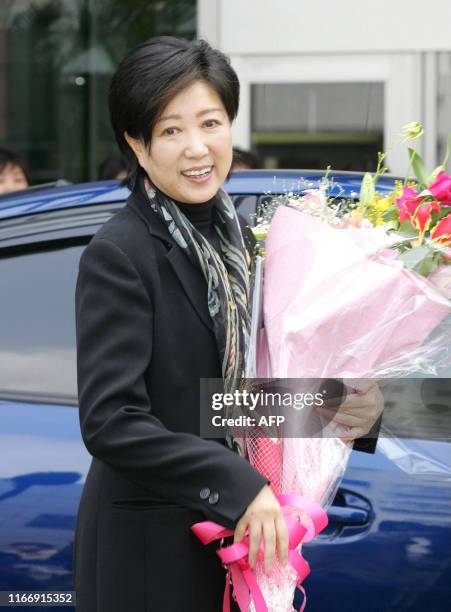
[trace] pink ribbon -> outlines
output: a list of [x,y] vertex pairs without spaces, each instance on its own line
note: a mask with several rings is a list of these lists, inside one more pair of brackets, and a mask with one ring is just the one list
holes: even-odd
[[[301,610],[304,610],[306,601],[305,592],[300,585],[310,572],[310,566],[297,549],[300,544],[310,541],[327,526],[328,520],[327,515],[320,505],[302,496],[287,494],[276,496],[283,511],[288,530],[289,542],[288,558],[290,563],[297,573],[297,584],[304,594],[304,602]],[[247,533],[242,542],[218,549],[217,553],[223,563],[228,569],[224,594],[223,607],[223,612],[230,612],[230,585],[233,584],[233,594],[241,612],[248,612],[251,597],[257,612],[268,612],[267,607],[252,568],[248,565],[249,543],[249,536]],[[191,528],[194,533],[204,545],[226,537],[233,536],[234,532],[212,521],[205,521],[194,524]],[[302,519],[290,513],[290,507],[302,511]],[[263,558],[262,546],[258,557]]]

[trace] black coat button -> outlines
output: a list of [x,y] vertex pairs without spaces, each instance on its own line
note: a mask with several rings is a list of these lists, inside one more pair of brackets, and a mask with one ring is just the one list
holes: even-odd
[[207,487],[205,487],[200,490],[200,498],[203,500],[207,500],[205,499],[209,498],[211,492],[209,488]]
[[209,504],[214,505],[219,502],[219,493],[217,492],[212,492],[208,499]]

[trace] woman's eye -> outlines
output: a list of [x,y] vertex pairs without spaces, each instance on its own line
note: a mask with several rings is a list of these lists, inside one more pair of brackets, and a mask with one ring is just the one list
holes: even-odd
[[204,122],[205,127],[210,128],[211,128],[215,127],[219,125],[219,123],[218,121],[214,119],[211,119]]
[[173,127],[168,127],[170,128],[166,128],[163,133],[165,135],[172,136],[176,134],[177,130],[177,128]]

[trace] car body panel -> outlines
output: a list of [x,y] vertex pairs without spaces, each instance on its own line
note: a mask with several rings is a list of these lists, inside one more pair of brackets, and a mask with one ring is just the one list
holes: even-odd
[[[130,192],[126,187],[121,187],[116,180],[70,185],[62,187],[47,187],[21,191],[7,196],[0,196],[0,219],[66,208],[105,203],[125,201]],[[287,170],[281,171],[253,170],[232,173],[231,177],[224,185],[225,190],[231,195],[265,194],[269,192],[275,194],[281,194],[289,192],[301,192],[307,189],[318,188],[324,176],[324,171],[305,171]],[[336,196],[354,197],[359,193],[361,177],[355,173],[347,172],[331,172],[328,177],[331,193]],[[383,176],[378,182],[378,189],[382,192],[387,193],[393,189],[395,177]]]
[[[315,612],[328,609],[332,597],[334,610],[346,612],[359,612],[363,609],[376,612],[414,611],[429,610],[444,612],[450,609],[451,592],[451,500],[450,473],[438,474],[434,477],[406,473],[379,450],[373,455],[353,451],[340,491],[350,493],[349,503],[361,508],[367,501],[369,508],[369,519],[365,525],[350,525],[330,538],[322,537],[305,546],[305,556],[311,565],[313,571],[304,584],[309,596],[308,610]],[[418,441],[403,440],[406,447],[415,446],[415,451],[438,458],[445,466],[450,464],[450,442]]]
[[90,461],[90,457],[83,444],[78,423],[78,410],[73,406],[37,403],[0,401],[0,447],[1,451],[0,474],[0,590],[37,590],[41,591],[62,590],[72,590],[72,561],[73,541],[77,508]]

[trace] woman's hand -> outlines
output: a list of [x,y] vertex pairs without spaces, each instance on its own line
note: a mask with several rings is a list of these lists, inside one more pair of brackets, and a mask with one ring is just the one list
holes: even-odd
[[319,409],[319,413],[325,418],[326,422],[335,423],[348,429],[345,434],[338,436],[345,441],[352,441],[358,438],[363,437],[368,433],[383,411],[384,405],[384,399],[379,387],[375,381],[357,381],[353,382],[349,385],[350,381],[346,380],[347,386],[352,386],[353,392],[347,394],[345,401],[338,408],[324,406]]
[[279,503],[267,484],[248,506],[244,514],[238,522],[235,530],[234,543],[240,542],[244,538],[247,528],[249,532],[249,566],[254,567],[258,554],[261,540],[263,539],[264,551],[264,562],[265,572],[270,572],[274,560],[276,550],[280,562],[285,565],[288,559],[288,532],[281,508]]

